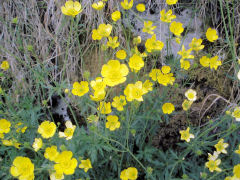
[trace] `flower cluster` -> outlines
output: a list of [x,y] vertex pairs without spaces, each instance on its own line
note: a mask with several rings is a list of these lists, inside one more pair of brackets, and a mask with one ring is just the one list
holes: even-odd
[[203,67],[210,67],[210,69],[211,69],[215,68],[213,69],[217,70],[218,66],[222,65],[222,63],[219,59],[218,61],[218,56],[215,56],[211,58],[206,57],[208,56],[203,56],[202,58],[201,56],[200,63]]
[[174,85],[173,84],[175,80],[174,76],[173,78],[173,73],[170,73],[171,69],[170,66],[163,66],[160,71],[160,69],[152,69],[150,73],[149,72],[149,77],[151,77],[153,81],[158,81],[158,83],[164,85],[162,86],[166,86],[170,84],[170,85]]

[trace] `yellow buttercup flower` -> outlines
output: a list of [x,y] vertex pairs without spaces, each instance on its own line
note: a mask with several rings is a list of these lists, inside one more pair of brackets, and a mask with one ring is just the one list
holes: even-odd
[[183,26],[182,28],[183,24],[179,22],[173,21],[170,25],[170,31],[176,36],[181,36],[181,34],[184,30]]
[[218,158],[219,154],[217,151],[214,151],[213,155],[209,153],[208,154],[208,160],[213,160],[214,161]]
[[213,146],[217,149],[216,150],[219,154],[222,153],[227,154],[227,152],[225,148],[227,148],[229,146],[228,143],[224,143],[224,139],[220,139],[216,145]]
[[9,65],[8,61],[2,61],[1,66],[0,65],[1,69],[2,69],[6,71],[8,68],[9,70],[10,65]]
[[166,12],[165,13],[165,9],[163,9],[160,13],[160,19],[162,22],[171,23],[172,20],[176,18],[176,16],[174,15],[172,15],[172,10],[171,9]]
[[109,101],[108,103],[104,102],[100,102],[100,104],[98,108],[96,109],[99,110],[101,114],[110,114],[112,112],[111,108],[111,104]]
[[134,84],[128,84],[124,91],[124,95],[126,96],[127,101],[131,101],[135,100],[139,101],[143,101],[142,94],[143,96],[144,92],[143,85],[141,81],[138,81]]
[[94,89],[94,93],[93,97],[91,94],[90,97],[93,101],[100,101],[104,99],[106,94],[105,87],[106,87],[106,83],[102,80],[104,79],[100,77],[97,77],[95,81],[94,80],[90,83],[92,88]]
[[182,69],[187,70],[190,68],[190,62],[186,60],[181,59],[180,61],[181,67]]
[[164,103],[162,107],[162,110],[164,114],[171,114],[175,109],[174,105],[171,103]]
[[209,67],[210,62],[210,58],[209,58],[206,56],[202,56],[200,59],[200,64],[204,67]]
[[120,127],[120,122],[118,121],[118,117],[115,115],[108,115],[107,117],[107,121],[105,127],[106,125],[106,129],[107,128],[111,131],[113,131]]
[[100,1],[96,3],[94,3],[92,4],[92,8],[96,9],[94,10],[99,10],[103,9],[103,8],[105,5],[106,4],[101,1]]
[[115,96],[113,99],[112,106],[114,107],[119,111],[123,111],[123,107],[127,104],[126,101],[126,100],[125,96],[121,95],[119,96]]
[[166,0],[166,3],[169,5],[173,5],[177,3],[179,1],[177,0]]
[[53,122],[47,121],[45,121],[41,123],[38,129],[38,133],[42,135],[43,138],[47,139],[53,136],[54,136],[54,135],[56,131],[56,126]]
[[11,125],[11,122],[5,119],[0,119],[0,132],[1,134],[5,133],[9,133]]
[[66,130],[65,128],[64,132],[59,132],[59,137],[61,138],[65,137],[63,138],[66,138],[66,140],[68,140],[72,139],[74,132],[76,128],[76,126],[72,124],[72,123],[69,119],[68,122],[67,120],[65,124],[66,126]]
[[120,178],[122,180],[128,180],[128,178],[126,174],[127,170],[128,169],[125,169],[121,171]]
[[114,11],[111,15],[112,20],[116,22],[117,21],[121,18],[121,12],[119,11]]
[[143,93],[145,94],[149,92],[150,91],[152,91],[153,87],[152,89],[153,84],[150,80],[146,80],[143,84]]
[[73,85],[72,94],[78,96],[82,96],[88,92],[89,90],[88,82],[86,81],[82,81],[80,83],[76,82],[73,83]]
[[180,132],[181,136],[181,140],[185,140],[186,142],[190,142],[190,139],[195,137],[194,136],[194,135],[189,133],[190,129],[189,127],[185,130],[181,130]]
[[191,89],[188,89],[185,93],[185,95],[189,101],[195,101],[197,98],[196,94],[197,94],[195,90]]
[[218,56],[213,56],[215,57],[210,58],[209,62],[210,64],[210,69],[213,69],[213,67],[216,71],[218,67],[218,66],[222,65],[222,63],[219,59],[218,61]]
[[93,29],[92,34],[93,41],[94,40],[100,40],[104,37],[109,37],[111,33],[112,29],[112,25],[108,24],[100,24],[98,27],[98,29]]
[[173,85],[173,83],[175,80],[174,76],[173,78],[173,73],[170,73],[171,68],[169,67],[171,66],[163,66],[161,70],[162,70],[162,72],[160,71],[161,72],[157,74],[157,77],[158,83],[163,85],[166,86],[170,84]]
[[126,76],[128,75],[129,71],[126,65],[124,64],[119,64],[121,63],[117,60],[109,60],[108,63],[102,66],[101,74],[103,77],[103,81],[107,84],[105,85],[111,86],[115,86],[122,83],[126,81]]
[[116,57],[119,59],[124,60],[125,59],[127,55],[125,50],[120,50],[116,52]]
[[101,91],[97,90],[96,92],[95,90],[93,95],[90,95],[91,100],[96,101],[100,101],[104,100],[106,93],[107,92],[103,90]]
[[203,56],[200,60],[200,64],[204,67],[210,67],[210,69],[211,69],[215,68],[213,69],[217,70],[218,66],[222,65],[222,63],[219,59],[218,61],[218,56],[215,56],[211,58],[209,58],[205,56]]
[[221,172],[222,171],[218,166],[220,165],[221,161],[220,159],[215,159],[217,160],[209,160],[209,161],[205,163],[205,165],[209,170],[211,172],[218,171],[216,172]]
[[123,9],[127,10],[132,8],[133,4],[133,0],[130,0],[130,2],[127,0],[123,0],[123,2],[121,2],[121,7],[122,5]]
[[145,10],[145,5],[141,3],[136,6],[137,11],[142,12],[146,11]]
[[8,146],[13,146],[18,149],[19,149],[21,144],[19,143],[18,142],[16,139],[11,139],[9,140],[3,139],[2,142],[3,145]]
[[235,107],[234,112],[233,110],[232,116],[234,117],[236,121],[240,121],[240,107]]
[[177,53],[181,56],[182,61],[183,60],[188,59],[193,59],[194,57],[195,56],[191,55],[190,54],[192,50],[191,48],[187,50],[186,51],[184,45],[182,45],[182,50]]
[[70,16],[74,17],[79,14],[82,10],[81,8],[81,4],[77,1],[74,2],[70,0],[66,2],[64,7],[63,5],[61,8],[62,13],[68,16]]
[[147,50],[147,52],[152,53],[150,52],[157,51],[161,51],[164,46],[164,43],[158,40],[156,40],[156,34],[154,34],[151,38],[147,39],[145,43],[145,46]]
[[52,147],[47,147],[45,150],[44,157],[49,160],[52,161],[54,161],[59,154],[59,152],[57,150],[57,146],[50,146]]
[[92,32],[92,39],[95,40],[101,40],[102,38],[102,36],[100,36],[97,29],[93,29]]
[[240,178],[240,164],[236,164],[238,165],[235,165],[233,169],[234,177],[238,178],[239,180]]
[[50,180],[63,180],[64,178],[64,174],[58,174],[55,172],[54,172],[50,174]]
[[97,77],[96,80],[92,80],[90,83],[91,87],[96,91],[104,91],[106,86],[106,83],[104,82],[102,77]]
[[75,170],[75,169],[77,166],[77,160],[74,158],[72,158],[73,154],[71,151],[64,151],[60,153],[55,159],[56,165],[55,163],[54,168],[57,174],[63,174],[70,175],[74,174]]
[[115,37],[111,38],[113,37],[108,37],[108,39],[107,46],[112,48],[113,49],[117,48],[120,44],[117,40],[118,40],[118,38],[116,35]]
[[202,50],[204,47],[204,45],[201,45],[202,41],[202,39],[199,39],[193,38],[191,43],[189,44],[189,48],[190,46],[192,50],[197,51]]
[[240,145],[239,145],[237,150],[235,150],[235,154],[236,153],[240,155]]
[[90,159],[85,159],[87,160],[81,160],[81,165],[80,163],[79,168],[84,169],[85,173],[86,172],[91,168],[92,168],[91,162]]
[[32,146],[36,152],[42,147],[43,143],[41,138],[35,138],[35,140]]
[[129,67],[130,67],[132,71],[137,72],[143,67],[144,67],[144,62],[142,58],[142,57],[139,56],[135,54],[129,59]]
[[185,99],[183,103],[182,102],[182,107],[184,111],[188,111],[186,110],[190,109],[191,106],[193,102]]
[[215,29],[209,28],[208,27],[206,34],[206,38],[207,36],[208,41],[213,42],[218,39],[217,31]]
[[149,72],[149,77],[151,77],[153,81],[157,81],[157,77],[161,74],[161,70],[159,69],[152,69],[150,73]]
[[17,156],[14,160],[12,165],[10,169],[10,171],[11,175],[20,180],[33,180],[34,178],[34,165],[29,158],[20,156]]
[[154,34],[153,30],[157,27],[156,26],[152,26],[153,22],[151,21],[149,21],[145,22],[144,20],[144,26],[142,30],[142,32],[145,32],[150,34]]
[[120,179],[123,180],[136,180],[138,177],[138,170],[134,167],[130,167],[126,169],[125,168],[122,172],[121,170]]

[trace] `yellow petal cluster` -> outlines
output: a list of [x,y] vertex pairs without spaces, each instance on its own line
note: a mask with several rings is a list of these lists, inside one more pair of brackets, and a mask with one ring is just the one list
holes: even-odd
[[170,66],[163,66],[161,70],[157,69],[152,69],[150,73],[149,72],[149,77],[151,77],[153,81],[156,81],[157,80],[159,84],[161,84],[165,86],[170,85],[168,84],[172,85],[175,80],[174,76],[173,78],[173,73],[170,73],[171,69]]
[[97,29],[93,29],[92,32],[92,39],[95,40],[100,40],[104,37],[109,37],[111,33],[112,29],[112,25],[108,24],[100,24]]
[[38,133],[42,135],[43,138],[47,139],[53,136],[54,136],[54,135],[56,131],[56,126],[53,122],[47,121],[45,121],[41,123],[38,129]]
[[77,1],[74,2],[70,0],[68,1],[66,1],[65,6],[62,6],[61,9],[62,13],[65,15],[74,17],[79,14],[82,10],[81,8],[81,4]]
[[119,11],[114,11],[111,15],[112,20],[116,22],[117,21],[121,18],[121,12]]
[[107,128],[111,131],[113,131],[120,127],[120,122],[118,121],[118,117],[115,115],[108,115],[107,117],[107,121],[105,125],[106,127]]
[[184,30],[183,26],[182,28],[183,24],[179,22],[173,21],[170,25],[170,31],[176,36],[181,36],[181,34]]
[[122,83],[126,81],[126,76],[128,75],[129,71],[126,65],[124,64],[119,64],[121,63],[117,60],[109,60],[107,64],[103,65],[101,72],[101,74],[103,78],[103,80],[106,84],[107,85],[112,87]]
[[99,110],[101,114],[110,114],[112,112],[111,107],[111,103],[110,102],[106,103],[108,102],[100,102],[98,109],[97,107],[98,112]]
[[139,101],[143,101],[142,95],[144,95],[144,91],[142,82],[140,81],[138,81],[134,84],[128,84],[124,91],[124,95],[126,96],[127,101],[131,101],[135,100]]
[[137,72],[143,67],[144,67],[144,62],[142,58],[143,57],[141,57],[136,54],[134,54],[131,58],[130,56],[129,63],[129,67],[130,67],[132,71]]
[[180,132],[181,136],[181,140],[185,140],[186,142],[190,142],[190,139],[195,137],[194,136],[194,135],[189,133],[190,129],[189,127],[185,130],[181,130]]
[[56,157],[54,161],[57,163],[54,166],[54,168],[57,174],[61,174],[70,175],[74,174],[75,170],[75,169],[77,166],[77,160],[74,158],[72,158],[73,154],[71,151],[64,151],[62,152]]
[[84,172],[86,172],[91,168],[92,168],[91,162],[90,159],[85,159],[87,160],[81,160],[81,165],[80,163],[79,168],[84,169]]
[[208,41],[213,42],[218,39],[218,35],[216,30],[211,28],[208,28],[206,34],[206,39],[207,37]]
[[222,65],[222,63],[219,59],[218,61],[218,56],[215,56],[211,58],[209,58],[205,56],[203,56],[200,60],[200,64],[204,67],[210,67],[210,69],[214,69],[217,70],[218,66]]
[[117,48],[120,44],[118,41],[118,37],[117,36],[113,37],[113,38],[109,36],[108,39],[107,46],[112,48],[113,49]]
[[20,156],[17,156],[14,160],[12,165],[10,169],[10,171],[11,175],[20,180],[33,180],[34,178],[34,165],[29,158]]
[[112,106],[114,107],[119,111],[123,111],[123,107],[127,104],[126,101],[126,100],[125,96],[121,95],[119,96],[115,96],[113,99]]
[[4,70],[5,72],[8,68],[9,70],[10,65],[9,65],[8,61],[2,61],[0,68]]
[[150,34],[154,34],[153,30],[157,27],[156,26],[152,26],[153,22],[151,21],[149,21],[145,22],[144,20],[144,26],[142,30],[142,32],[145,32]]
[[164,114],[171,114],[175,109],[174,105],[171,103],[164,103],[162,107],[162,110]]
[[128,10],[132,8],[133,4],[133,0],[130,0],[130,3],[129,0],[123,0],[121,3],[122,8],[126,10]]
[[65,122],[66,130],[65,128],[64,132],[59,132],[59,137],[62,138],[66,138],[66,140],[68,140],[72,139],[74,132],[76,128],[76,126],[72,124],[73,123],[69,120]]
[[103,9],[103,8],[105,5],[106,4],[101,1],[100,1],[92,4],[92,8],[96,9],[94,10],[99,10]]
[[138,177],[138,170],[134,167],[129,167],[129,168],[122,170],[120,175],[120,179],[123,180],[136,180]]
[[151,38],[147,39],[145,43],[145,46],[147,50],[147,52],[152,53],[150,52],[157,51],[161,51],[164,45],[164,43],[162,41],[156,40],[156,34],[154,34]]
[[172,20],[176,18],[176,16],[172,14],[172,10],[171,9],[166,12],[165,13],[165,9],[163,9],[160,13],[160,19],[162,22],[171,23]]

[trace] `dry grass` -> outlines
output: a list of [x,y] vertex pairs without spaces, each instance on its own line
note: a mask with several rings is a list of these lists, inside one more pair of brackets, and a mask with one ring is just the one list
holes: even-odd
[[[73,22],[73,33],[70,35],[70,28],[71,21],[69,17],[64,16],[61,12],[61,6],[66,2],[63,0],[32,0],[28,1],[24,0],[6,1],[0,1],[0,24],[1,28],[0,35],[0,59],[9,61],[12,69],[11,76],[13,79],[11,87],[13,94],[17,95],[29,91],[33,95],[36,93],[34,88],[38,82],[31,77],[43,68],[48,69],[45,73],[36,75],[44,79],[45,86],[51,86],[57,83],[61,83],[64,79],[69,86],[73,83],[71,82],[81,80],[83,74],[86,70],[90,71],[93,78],[99,75],[101,66],[105,62],[104,57],[104,52],[100,51],[99,45],[92,41],[91,36],[91,32],[93,28],[97,28],[98,24],[110,21],[110,13],[119,9],[119,1],[109,0],[107,8],[103,11],[96,11],[91,8],[91,1],[86,0],[82,1],[83,11]],[[199,9],[198,13],[202,17],[204,21],[210,21],[210,25],[219,29],[222,38],[225,38],[225,33],[223,21],[221,18],[219,0],[197,0],[195,1],[181,0],[177,6],[174,6],[176,9],[185,5]],[[230,12],[234,12],[234,41],[236,42],[235,53],[238,58],[239,52],[240,28],[239,17],[240,2],[236,1],[229,1]],[[232,88],[231,97],[224,97],[236,103],[239,101],[239,95],[238,82],[235,81]],[[126,40],[124,36],[120,24],[114,31],[119,37],[121,44],[124,46]],[[146,2],[150,8],[155,4],[162,7],[166,7],[165,1],[159,0],[153,0]],[[221,49],[224,53],[229,51],[229,45],[221,39]],[[234,65],[234,61],[231,61],[232,64],[226,73],[232,75],[233,69],[236,74],[238,69]],[[11,23],[12,19],[18,17],[18,24]],[[222,54],[217,48],[212,51],[216,54]],[[33,47],[32,51],[27,50],[29,46]],[[223,1],[224,9],[227,1]],[[227,15],[226,17],[226,23],[228,23]]]

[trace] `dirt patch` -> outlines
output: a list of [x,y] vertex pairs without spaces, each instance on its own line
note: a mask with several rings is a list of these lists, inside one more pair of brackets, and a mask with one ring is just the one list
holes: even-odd
[[[226,74],[227,72],[223,69],[216,71],[212,71],[207,68],[203,68],[199,68],[190,70],[188,74],[188,83],[185,82],[185,80],[179,81],[181,83],[179,88],[171,88],[169,94],[173,94],[170,98],[175,106],[175,115],[170,115],[170,119],[169,123],[166,122],[160,123],[160,127],[158,133],[153,139],[153,145],[158,148],[165,150],[171,148],[175,149],[180,141],[180,135],[179,131],[184,130],[189,126],[197,126],[201,125],[205,123],[211,119],[218,117],[224,110],[227,105],[228,105],[220,96],[226,99],[229,99],[231,95],[231,90],[233,82],[228,79],[226,81]],[[191,109],[187,112],[183,111],[181,104],[186,98],[184,95],[185,91],[190,88],[196,90],[198,99],[192,104]],[[191,84],[191,87],[188,85]]]

